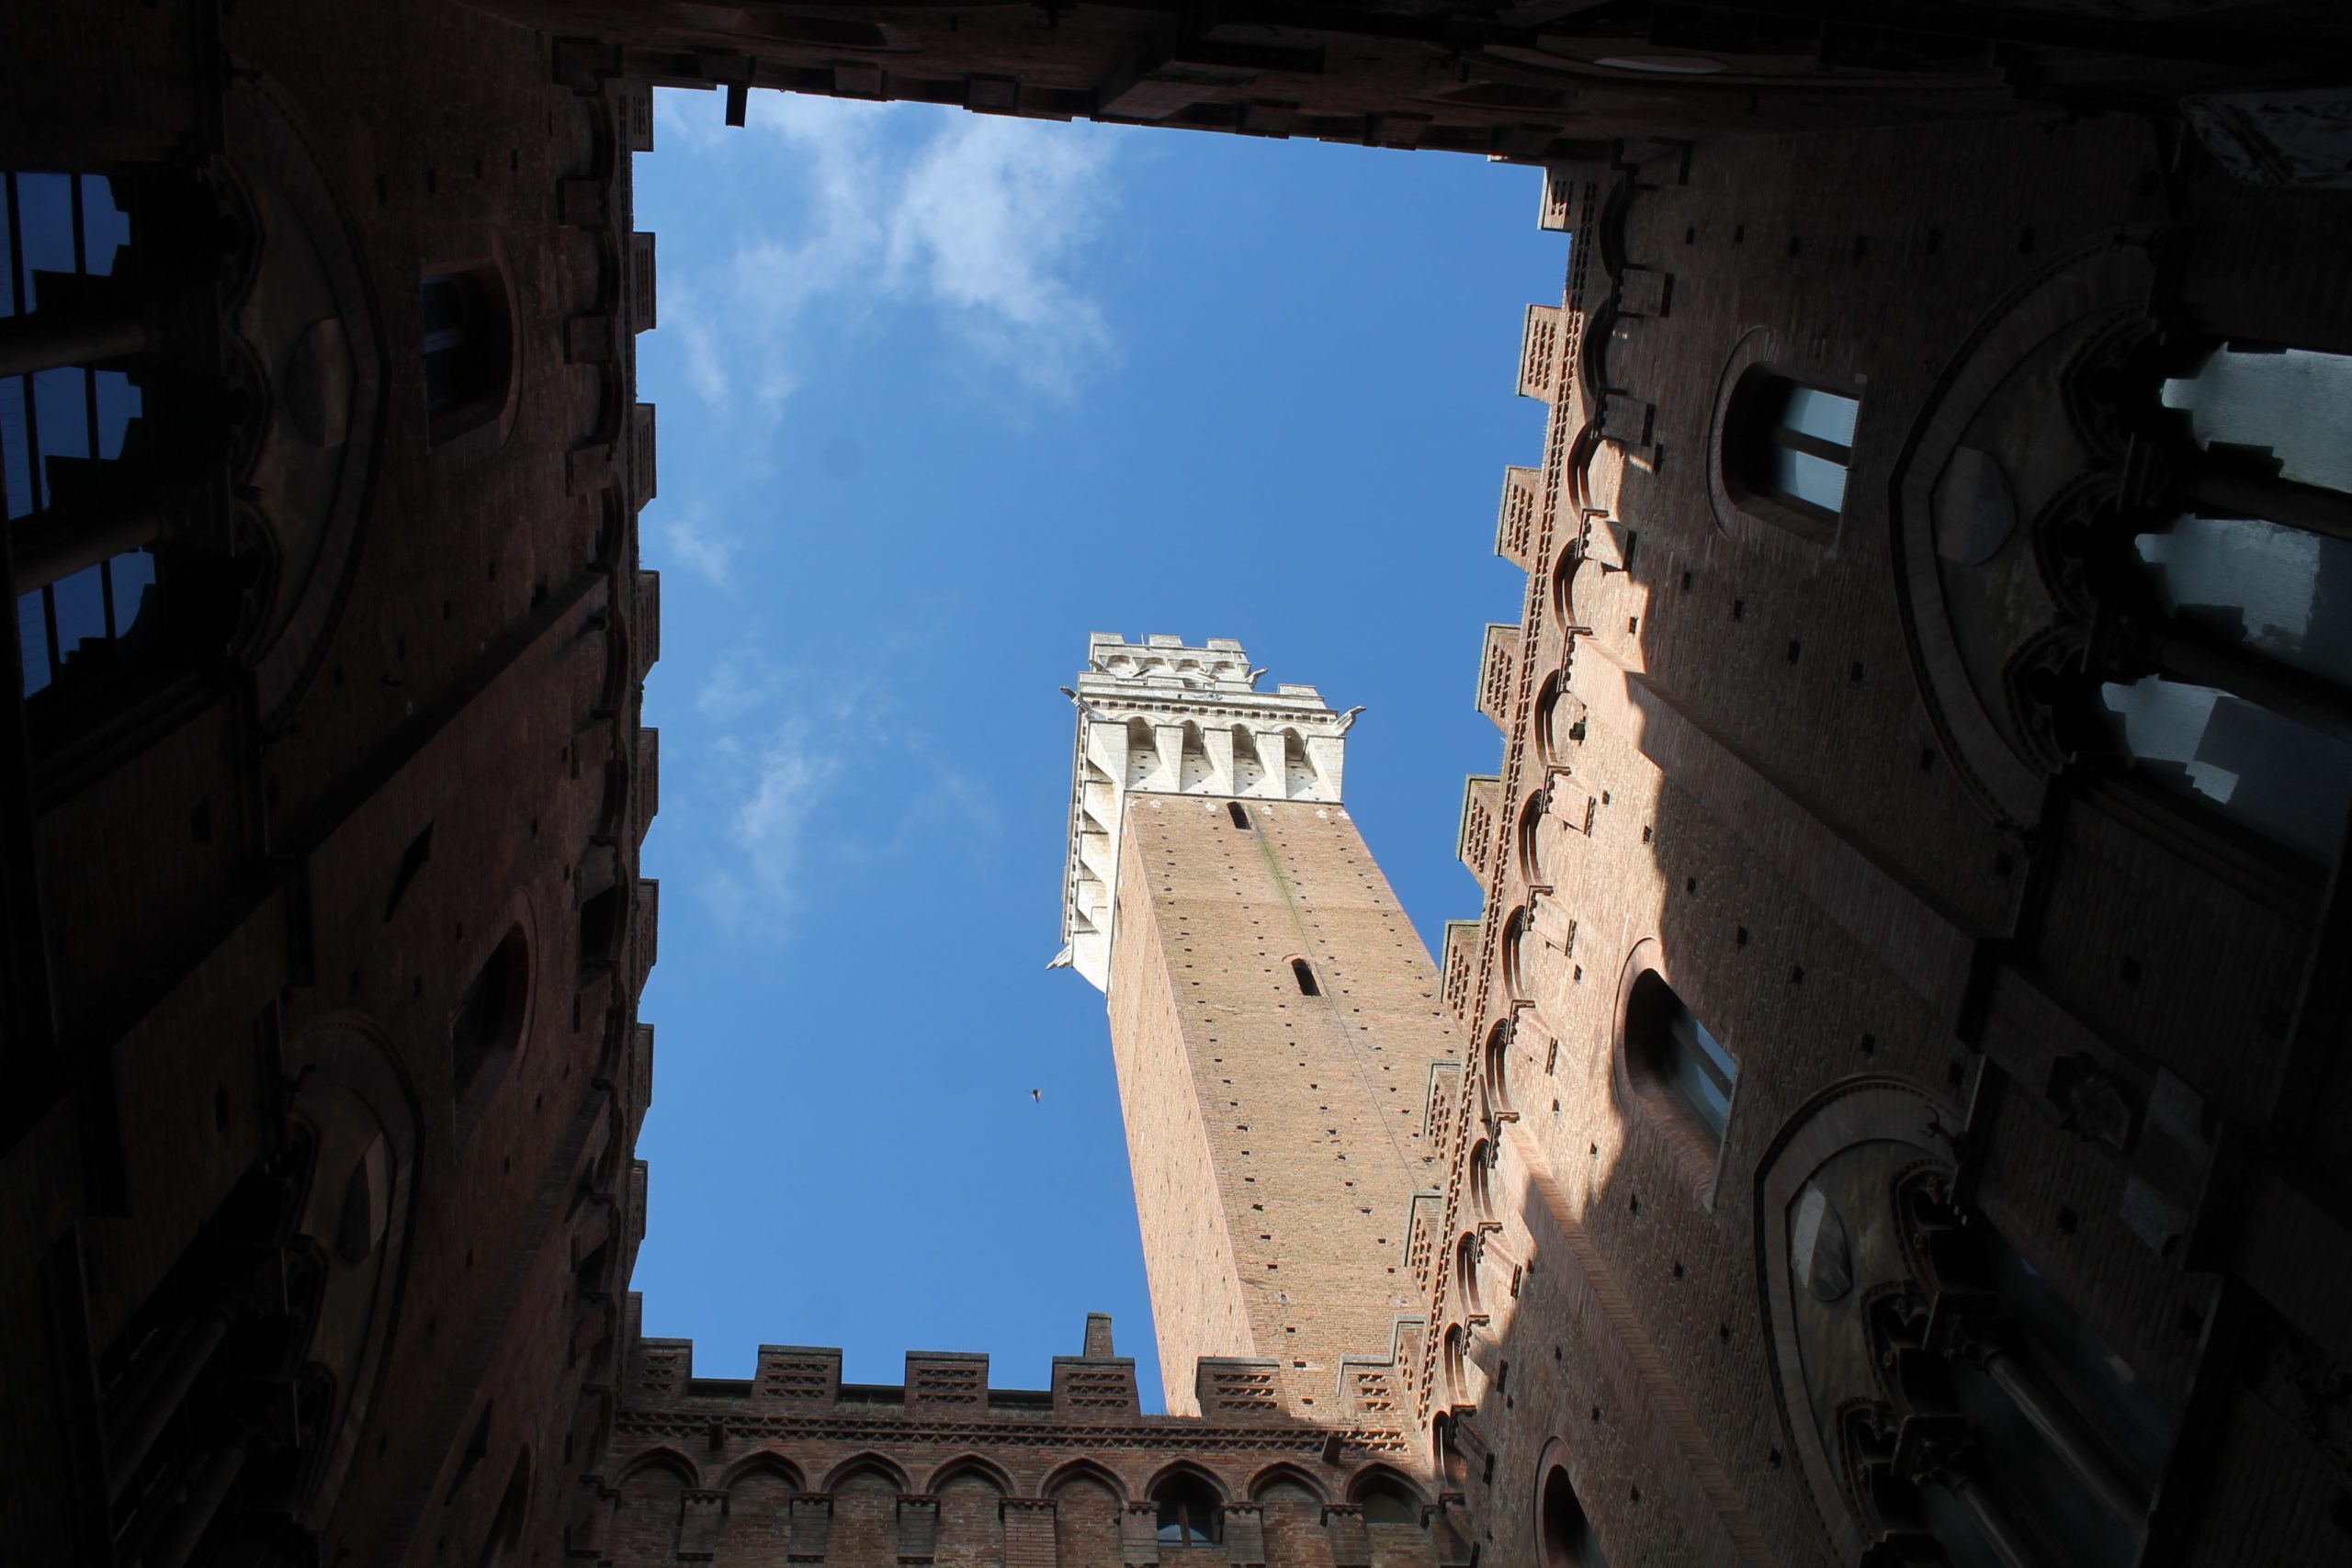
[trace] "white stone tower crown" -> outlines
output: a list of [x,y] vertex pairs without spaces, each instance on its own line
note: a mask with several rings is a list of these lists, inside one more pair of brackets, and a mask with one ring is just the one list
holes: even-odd
[[1079,711],[1074,754],[1060,957],[1099,989],[1108,990],[1119,848],[1126,797],[1136,793],[1204,797],[1204,805],[1224,800],[1275,799],[1336,804],[1340,801],[1346,733],[1361,709],[1335,714],[1311,685],[1281,684],[1264,694],[1239,642],[1215,637],[1197,649],[1172,636],[1150,636],[1138,645],[1113,633],[1090,637],[1088,663],[1071,697]]

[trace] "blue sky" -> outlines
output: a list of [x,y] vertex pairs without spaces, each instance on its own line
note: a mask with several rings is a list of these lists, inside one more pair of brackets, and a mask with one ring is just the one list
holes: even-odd
[[639,1150],[652,1165],[650,1228],[635,1275],[650,1335],[695,1337],[705,1375],[747,1375],[759,1342],[842,1346],[850,1380],[897,1382],[909,1348],[989,1351],[997,1385],[1044,1387],[1052,1355],[1076,1353],[1085,1312],[1110,1311],[1154,1409],[1159,1376],[1102,997],[1071,974],[1044,967],[1057,949],[1073,682],[1090,631],[1237,637],[1271,674],[1370,710],[1350,737],[1349,803],[1426,942],[1476,908],[1476,886],[1451,857],[1463,776],[1495,767],[1498,738],[1472,705],[1484,624],[1516,618],[1523,578],[1490,553],[1504,466],[1540,460],[1543,410],[1512,396],[1523,306],[1558,299],[1566,242],[1534,229],[1539,175],[1468,158],[988,118],[929,107],[755,95],[747,129],[726,129],[717,95],[659,94],[657,151],[636,160],[638,224],[659,234],[660,329],[639,340],[639,395],[660,405],[660,497],[643,515],[642,558],[663,573],[663,656],[648,686],[646,721],[661,728],[662,807],[644,861],[662,885],[661,956],[640,1010],[659,1030],[654,1103]]

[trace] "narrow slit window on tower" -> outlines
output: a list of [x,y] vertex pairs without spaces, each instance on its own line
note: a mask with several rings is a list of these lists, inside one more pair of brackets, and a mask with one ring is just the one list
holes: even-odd
[[1238,802],[1228,802],[1227,808],[1232,823],[1235,828],[1248,829],[1251,825],[1250,818],[1243,806]]
[[1317,981],[1310,964],[1305,958],[1293,958],[1290,963],[1300,994],[1308,997],[1317,997],[1321,994]]

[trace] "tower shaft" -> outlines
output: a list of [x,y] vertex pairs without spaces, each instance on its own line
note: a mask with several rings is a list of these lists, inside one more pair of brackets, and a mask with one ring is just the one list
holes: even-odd
[[[1432,1180],[1422,1125],[1429,1062],[1453,1052],[1436,970],[1337,792],[1344,720],[1306,687],[1283,686],[1271,698],[1214,686],[1150,685],[1148,671],[1204,653],[1159,639],[1141,648],[1096,640],[1093,674],[1083,679],[1072,874],[1111,883],[1083,924],[1108,949],[1102,970],[1168,1405],[1172,1413],[1197,1410],[1195,1369],[1200,1358],[1265,1358],[1285,1406],[1301,1416],[1335,1411],[1343,1358],[1385,1359],[1396,1316],[1409,1306],[1403,1256],[1413,1193]],[[1238,764],[1213,756],[1204,738],[1236,732]],[[1118,652],[1137,673],[1102,674]]]

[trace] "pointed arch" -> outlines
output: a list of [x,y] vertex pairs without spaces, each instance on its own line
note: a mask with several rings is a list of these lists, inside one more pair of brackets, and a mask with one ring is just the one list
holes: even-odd
[[1207,789],[1214,782],[1214,767],[1206,750],[1204,738],[1198,721],[1189,719],[1183,724],[1180,750],[1177,788],[1186,792]]
[[1159,765],[1157,739],[1153,726],[1142,716],[1132,716],[1125,723],[1127,755],[1125,784],[1128,789],[1141,788],[1152,783]]
[[746,1481],[761,1476],[771,1476],[785,1483],[792,1492],[806,1491],[806,1484],[802,1472],[788,1460],[771,1452],[753,1453],[726,1470],[718,1484],[720,1490],[732,1490]]
[[1516,1015],[1497,1021],[1487,1035],[1484,1055],[1482,1087],[1491,1102],[1489,1110],[1493,1111],[1508,1111],[1514,1109],[1509,1080],[1510,1052],[1518,1019]]
[[978,1454],[968,1453],[953,1458],[935,1467],[923,1491],[925,1495],[936,1496],[948,1483],[964,1476],[976,1476],[985,1481],[1003,1495],[1016,1495],[1016,1489],[1010,1474],[993,1461]]
[[1262,1500],[1268,1490],[1279,1484],[1295,1485],[1308,1493],[1319,1506],[1330,1501],[1328,1489],[1306,1471],[1286,1461],[1278,1461],[1265,1467],[1250,1478],[1247,1495],[1253,1500]]
[[1127,1503],[1127,1490],[1118,1475],[1100,1463],[1083,1459],[1069,1461],[1050,1472],[1039,1493],[1054,1501],[1057,1561],[1072,1563],[1123,1562],[1122,1520]]
[[900,1494],[911,1494],[913,1490],[909,1474],[890,1458],[877,1451],[866,1450],[841,1461],[828,1473],[820,1490],[827,1493],[838,1492],[845,1483],[865,1472],[875,1472],[890,1482]]
[[1363,1509],[1367,1527],[1394,1526],[1421,1528],[1427,1517],[1428,1498],[1422,1488],[1405,1473],[1389,1466],[1375,1464],[1365,1467],[1349,1480],[1348,1499]]
[[664,1472],[687,1488],[700,1485],[700,1471],[690,1460],[673,1449],[662,1447],[647,1450],[630,1459],[618,1473],[616,1484],[624,1487],[630,1482],[657,1470]]
[[1234,795],[1246,796],[1266,793],[1260,788],[1265,778],[1265,772],[1256,736],[1244,725],[1237,724],[1230,728],[1233,753],[1233,775],[1232,787]]
[[1232,1500],[1230,1490],[1215,1472],[1197,1463],[1187,1460],[1178,1460],[1170,1462],[1153,1474],[1145,1491],[1146,1496],[1155,1496],[1172,1481],[1187,1479],[1205,1484],[1222,1503]]
[[791,1497],[807,1489],[799,1469],[773,1453],[762,1452],[743,1460],[727,1471],[721,1484],[726,1493],[725,1514],[714,1561],[715,1568],[740,1568],[782,1561],[789,1550],[792,1528]]
[[1051,1497],[1063,1488],[1081,1480],[1091,1481],[1106,1488],[1120,1506],[1124,1506],[1128,1499],[1126,1488],[1116,1472],[1093,1460],[1079,1459],[1068,1461],[1051,1472],[1040,1488],[1040,1495]]
[[1312,795],[1319,782],[1319,773],[1303,738],[1296,728],[1283,729],[1284,773],[1283,795],[1291,797]]
[[1373,1491],[1381,1487],[1392,1488],[1410,1499],[1418,1506],[1427,1506],[1429,1500],[1423,1489],[1406,1473],[1391,1466],[1375,1463],[1366,1465],[1350,1477],[1347,1485],[1347,1500],[1361,1506]]
[[893,1562],[899,1529],[899,1498],[913,1491],[902,1468],[877,1453],[866,1452],[842,1462],[829,1476],[825,1489],[831,1497],[825,1550],[826,1560],[845,1562]]
[[1530,793],[1521,804],[1517,825],[1517,851],[1522,877],[1532,891],[1546,890],[1551,886],[1550,873],[1545,862],[1543,829],[1549,805],[1549,789],[1539,788]]
[[1523,906],[1513,910],[1505,925],[1500,952],[1506,994],[1512,1002],[1531,999],[1532,976],[1526,949],[1533,936],[1533,929],[1528,910]]
[[1153,1478],[1148,1494],[1157,1507],[1157,1538],[1165,1546],[1211,1546],[1224,1541],[1225,1506],[1231,1500],[1228,1491],[1216,1475],[1196,1464],[1179,1461],[1167,1466]]

